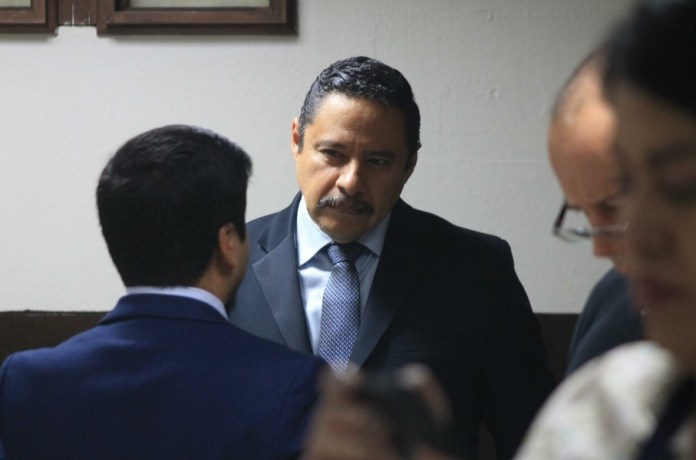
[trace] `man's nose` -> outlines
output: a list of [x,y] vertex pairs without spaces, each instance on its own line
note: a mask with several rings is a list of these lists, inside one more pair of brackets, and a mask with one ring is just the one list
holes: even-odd
[[347,195],[352,196],[358,195],[362,190],[362,173],[360,165],[356,162],[350,162],[342,168],[336,185],[341,191]]

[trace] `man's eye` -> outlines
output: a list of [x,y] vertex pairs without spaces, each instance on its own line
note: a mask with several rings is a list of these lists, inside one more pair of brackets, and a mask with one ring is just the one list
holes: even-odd
[[327,149],[320,151],[322,155],[326,157],[327,158],[334,160],[339,159],[341,155],[341,153],[335,150]]
[[678,205],[687,205],[696,204],[696,182],[688,185],[677,185],[665,183],[658,184],[660,192],[670,201]]
[[688,187],[696,184],[696,161],[682,161],[663,168],[657,175],[660,181],[668,185],[678,187],[684,186]]
[[688,204],[692,202],[696,202],[696,161],[682,161],[671,165],[661,170],[657,176],[657,186],[667,198],[679,204]]
[[374,158],[369,160],[371,164],[375,165],[376,166],[385,166],[389,165],[389,161],[384,159],[378,158]]

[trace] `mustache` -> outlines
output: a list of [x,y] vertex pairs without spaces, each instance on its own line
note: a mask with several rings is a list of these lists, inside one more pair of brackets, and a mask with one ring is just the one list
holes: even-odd
[[365,213],[370,214],[374,212],[374,208],[367,202],[357,196],[353,197],[341,194],[335,195],[328,195],[321,198],[317,204],[317,208],[330,207],[346,207],[351,208],[361,213]]

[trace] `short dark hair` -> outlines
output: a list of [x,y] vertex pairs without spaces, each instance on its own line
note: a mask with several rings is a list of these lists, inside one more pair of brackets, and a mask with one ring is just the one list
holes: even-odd
[[610,98],[614,85],[620,81],[625,81],[658,98],[696,115],[696,0],[653,0],[640,3],[626,20],[620,24],[610,38],[608,60],[605,75],[605,86]]
[[246,188],[251,171],[251,159],[242,149],[225,138],[210,131],[191,126],[171,125],[151,130],[130,139],[112,157],[101,174],[96,192],[100,224],[111,257],[125,285],[190,286],[197,283],[212,259],[218,243],[218,230],[226,224],[233,223],[241,240],[245,237]]
[[299,148],[302,149],[304,133],[308,125],[313,123],[317,110],[326,96],[334,93],[338,93],[353,98],[360,98],[379,103],[388,108],[395,108],[401,111],[404,117],[404,127],[409,155],[416,153],[420,147],[420,113],[411,86],[401,72],[377,60],[362,56],[357,56],[335,62],[321,72],[311,86],[304,100],[299,117]]

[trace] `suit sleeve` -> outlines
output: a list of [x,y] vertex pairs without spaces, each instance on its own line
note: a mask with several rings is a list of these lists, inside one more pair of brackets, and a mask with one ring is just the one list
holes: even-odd
[[10,361],[13,357],[9,356],[5,361],[0,369],[0,460],[5,460],[6,456],[5,443],[6,436],[5,417],[5,381]]
[[524,289],[515,273],[512,255],[509,245],[500,239],[499,262],[492,277],[491,304],[488,311],[484,341],[485,347],[483,382],[481,382],[482,406],[484,421],[494,436],[499,459],[512,458],[536,413],[555,385],[548,361],[538,322]]
[[303,366],[297,371],[292,379],[288,384],[288,388],[282,408],[277,419],[275,442],[276,449],[278,456],[273,458],[284,459],[298,459],[304,446],[304,441],[318,395],[318,376],[324,365],[323,361],[317,359],[303,361]]

